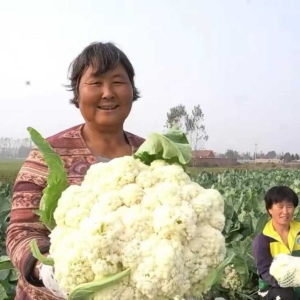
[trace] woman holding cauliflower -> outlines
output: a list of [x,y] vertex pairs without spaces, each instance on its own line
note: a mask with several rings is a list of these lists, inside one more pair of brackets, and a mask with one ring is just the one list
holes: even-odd
[[[94,163],[133,154],[143,142],[143,139],[123,130],[123,125],[131,110],[133,102],[139,98],[139,94],[134,82],[134,70],[126,55],[119,49],[111,44],[96,43],[88,46],[83,51],[72,63],[70,77],[71,83],[70,87],[74,95],[71,101],[80,111],[85,121],[83,125],[76,126],[61,132],[49,138],[49,142],[53,148],[62,158],[67,172],[69,184],[78,184],[82,181],[86,171]],[[10,258],[20,273],[17,290],[16,300],[51,300],[58,299],[51,292],[44,288],[42,283],[39,279],[39,271],[34,266],[38,263],[31,253],[29,245],[30,239],[36,239],[41,252],[47,254],[50,246],[47,229],[40,222],[38,216],[34,214],[33,210],[38,209],[43,190],[46,186],[48,173],[47,166],[41,154],[37,149],[33,149],[19,172],[14,188],[10,223],[7,233],[7,247]]]
[[[296,193],[288,187],[284,186],[274,186],[265,194],[265,202],[267,211],[272,218],[265,226],[262,233],[258,234],[253,243],[253,249],[255,261],[259,276],[259,291],[260,299],[273,300],[283,299],[286,300],[295,300],[300,299],[300,290],[292,281],[299,281],[300,276],[299,272],[293,272],[293,261],[288,259],[292,256],[300,257],[300,223],[293,220],[294,211],[298,204],[298,197]],[[298,277],[294,280],[294,275]]]
[[28,129],[38,149],[33,149],[18,175],[14,190],[12,210],[7,242],[8,251],[14,265],[21,271],[16,300],[53,300],[57,299],[130,300],[180,300],[194,296],[199,297],[212,286],[210,272],[218,267],[226,256],[225,238],[222,234],[225,222],[223,198],[217,190],[203,188],[192,180],[184,170],[192,156],[191,148],[184,133],[174,127],[165,134],[152,133],[144,140],[123,130],[123,125],[130,112],[132,104],[139,96],[134,84],[134,71],[126,55],[113,45],[99,43],[88,46],[73,63],[71,73],[71,88],[75,97],[70,101],[79,108],[85,120],[85,124],[66,130],[45,141],[33,128]]

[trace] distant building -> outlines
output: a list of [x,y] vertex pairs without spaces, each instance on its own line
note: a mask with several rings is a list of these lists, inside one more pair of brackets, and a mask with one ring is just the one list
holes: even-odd
[[283,163],[283,160],[275,158],[273,159],[259,159],[259,158],[255,160],[255,163],[271,163],[278,164]]
[[237,159],[235,158],[224,158],[216,157],[213,151],[211,150],[195,150],[192,152],[193,158],[191,162],[191,165],[195,167],[228,167],[233,166],[237,164]]
[[214,158],[215,156],[213,151],[211,150],[194,150],[193,152],[192,150],[193,158]]

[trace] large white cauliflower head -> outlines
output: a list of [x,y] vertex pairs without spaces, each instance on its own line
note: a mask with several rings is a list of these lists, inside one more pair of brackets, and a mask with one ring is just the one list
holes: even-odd
[[95,300],[116,299],[147,299],[164,300],[191,294],[195,290],[201,292],[201,284],[211,269],[216,267],[226,256],[225,240],[221,233],[225,223],[223,198],[217,191],[205,189],[193,182],[180,165],[169,165],[162,161],[154,161],[149,167],[133,157],[121,157],[106,163],[99,163],[90,167],[81,186],[71,186],[63,192],[54,215],[57,225],[50,235],[51,241],[50,255],[55,260],[55,276],[63,290],[68,293],[78,285],[130,268],[130,273],[119,282],[96,294]]

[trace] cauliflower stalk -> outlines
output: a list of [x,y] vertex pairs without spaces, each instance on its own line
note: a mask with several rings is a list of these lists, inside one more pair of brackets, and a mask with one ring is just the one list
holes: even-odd
[[[50,255],[55,267],[55,277],[62,291],[71,299],[78,299],[84,296],[95,300],[130,299],[153,299],[160,300],[180,298],[203,293],[207,287],[204,283],[210,271],[217,267],[224,259],[226,254],[225,239],[221,233],[225,223],[223,198],[217,190],[205,189],[190,179],[184,168],[191,158],[191,151],[184,134],[176,129],[165,135],[151,134],[133,157],[129,156],[114,159],[106,163],[98,163],[91,166],[80,186],[70,186],[63,191],[57,200],[57,206],[53,215],[55,225],[50,235]],[[31,248],[38,252],[37,246]]]

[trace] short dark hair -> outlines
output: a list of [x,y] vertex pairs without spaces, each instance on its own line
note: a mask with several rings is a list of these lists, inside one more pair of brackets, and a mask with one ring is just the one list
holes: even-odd
[[78,100],[79,94],[78,87],[82,76],[87,69],[91,66],[96,69],[96,74],[99,75],[103,74],[108,71],[115,68],[118,64],[122,64],[126,71],[133,88],[133,101],[136,101],[140,96],[138,89],[135,86],[134,80],[135,72],[133,67],[131,63],[128,58],[123,51],[122,51],[112,43],[94,42],[85,48],[72,62],[69,67],[69,80],[71,81],[70,85],[67,85],[68,90],[73,92],[74,97],[70,101],[70,103],[75,105],[78,109]]
[[270,188],[265,195],[264,199],[265,201],[267,211],[271,208],[274,203],[276,204],[285,201],[292,203],[295,208],[298,206],[298,197],[296,193],[290,188],[287,186],[275,186],[271,188]]

